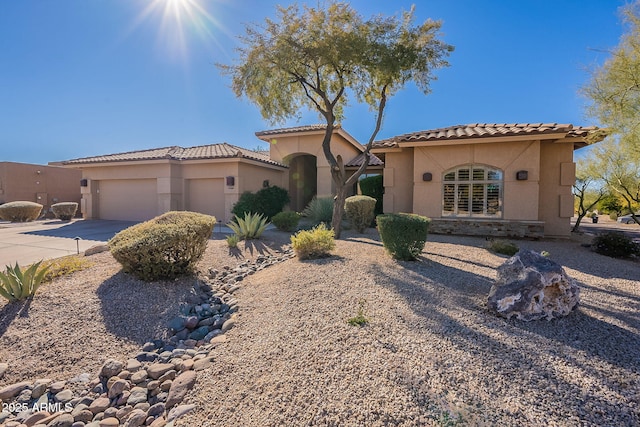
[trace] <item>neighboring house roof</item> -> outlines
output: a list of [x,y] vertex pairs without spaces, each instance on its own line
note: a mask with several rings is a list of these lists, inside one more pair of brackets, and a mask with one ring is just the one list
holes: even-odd
[[[363,152],[345,164],[345,167],[357,167],[361,166],[365,157]],[[368,166],[384,166],[384,162],[378,157],[372,153],[370,153],[370,157]]]
[[598,133],[599,141],[604,138],[602,130],[594,126],[588,127],[574,126],[570,124],[546,123],[517,123],[513,124],[481,123],[459,125],[436,129],[404,134],[391,138],[374,142],[373,148],[391,148],[398,147],[403,143],[434,141],[450,141],[466,139],[476,139],[502,137],[541,136],[549,134],[563,134],[562,136],[568,138],[578,138],[585,139],[594,134]]
[[99,163],[153,160],[160,160],[164,159],[173,160],[199,160],[229,158],[245,158],[261,162],[284,167],[281,163],[271,160],[268,155],[232,145],[227,143],[221,143],[185,148],[177,146],[135,151],[106,155],[81,158],[69,160],[61,162],[62,165],[77,165]]
[[[312,125],[308,125],[293,127],[268,130],[256,132],[255,135],[261,140],[269,142],[278,136],[285,136],[293,134],[316,133],[324,133],[327,126],[326,124],[314,124]],[[358,142],[355,138],[343,129],[340,124],[334,125],[334,132],[340,135],[351,144],[360,152],[364,152],[364,146]]]

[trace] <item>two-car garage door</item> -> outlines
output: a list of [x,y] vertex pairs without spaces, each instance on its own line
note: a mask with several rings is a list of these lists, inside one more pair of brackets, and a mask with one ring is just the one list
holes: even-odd
[[100,219],[117,220],[144,221],[157,216],[158,205],[157,200],[157,179],[128,179],[126,180],[100,180],[99,185],[98,209]]

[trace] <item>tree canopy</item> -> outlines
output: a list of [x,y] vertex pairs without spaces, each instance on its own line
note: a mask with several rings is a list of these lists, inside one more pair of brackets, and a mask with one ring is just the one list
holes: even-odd
[[591,100],[588,112],[619,137],[622,144],[630,149],[632,154],[640,157],[640,0],[628,5],[623,10],[624,17],[628,27],[627,32],[623,35],[619,44],[611,53],[610,58],[599,68],[594,71],[590,81],[583,89],[584,94]]
[[[413,9],[398,16],[364,18],[346,3],[331,2],[325,7],[278,7],[277,20],[266,19],[263,25],[249,25],[241,38],[243,45],[239,50],[239,59],[235,65],[221,65],[222,70],[231,76],[234,93],[239,97],[246,97],[258,106],[264,118],[273,123],[279,123],[299,115],[302,109],[316,110],[327,125],[323,141],[323,152],[330,166],[337,194],[332,223],[336,236],[340,236],[340,225],[347,188],[353,185],[368,166],[370,148],[381,126],[387,99],[411,81],[425,94],[429,93],[434,70],[448,65],[446,58],[454,48],[438,39],[441,22],[429,20],[415,26]],[[365,150],[365,160],[356,173],[347,176],[340,158],[332,153],[330,144],[335,125],[342,120],[350,98],[368,105],[377,114]]]

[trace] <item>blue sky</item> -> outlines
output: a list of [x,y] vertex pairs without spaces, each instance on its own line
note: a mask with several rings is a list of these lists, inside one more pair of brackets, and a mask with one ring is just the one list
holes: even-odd
[[[214,63],[232,63],[245,23],[260,22],[274,14],[276,4],[289,5],[289,0],[190,0],[192,13],[165,13],[165,7],[180,7],[178,0],[0,0],[0,160],[42,164],[79,157],[177,145],[184,147],[225,142],[253,149],[262,144],[253,133],[275,127],[261,117],[258,108],[244,99],[237,99]],[[379,139],[414,131],[475,122],[554,122],[587,125],[598,124],[584,114],[585,101],[577,91],[588,79],[588,69],[602,63],[607,57],[606,50],[616,46],[623,31],[619,11],[624,0],[430,0],[418,1],[354,0],[349,3],[363,15],[392,14],[416,4],[417,22],[430,18],[443,20],[442,39],[456,47],[450,58],[451,67],[439,70],[430,95],[425,96],[411,84],[389,101]],[[351,105],[342,126],[361,142],[366,142],[373,126],[374,116],[365,106]],[[305,113],[301,121],[291,120],[284,127],[321,122],[314,113]],[[316,5],[318,1],[301,2]]]

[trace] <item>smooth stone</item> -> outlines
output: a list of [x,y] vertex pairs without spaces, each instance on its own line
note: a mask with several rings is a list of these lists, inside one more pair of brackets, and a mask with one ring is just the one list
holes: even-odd
[[169,322],[168,327],[173,330],[173,331],[178,332],[184,329],[185,327],[185,318],[180,316],[174,318]]
[[125,369],[130,372],[133,373],[137,372],[142,366],[142,365],[138,360],[134,359],[128,359],[127,362]]
[[141,383],[142,382],[147,379],[148,375],[147,371],[143,369],[141,369],[133,374],[130,378],[130,381],[135,384]]
[[127,427],[138,427],[144,424],[146,420],[147,416],[145,411],[138,409],[134,409],[129,415],[126,419],[124,426]]
[[197,316],[190,316],[185,320],[184,324],[186,328],[191,329],[195,328],[199,320]]
[[154,381],[150,381],[147,385],[147,389],[151,391],[156,389],[159,388],[161,382],[158,380],[152,380]]
[[158,417],[156,416],[162,415],[165,411],[166,406],[165,403],[159,402],[149,407],[147,411],[147,416]]
[[92,375],[89,373],[82,373],[68,381],[74,383],[80,383],[85,384],[90,382],[91,380]]
[[54,420],[47,425],[49,427],[71,427],[74,422],[74,420],[70,413],[64,413],[60,415]]
[[84,256],[89,256],[94,255],[100,253],[109,251],[109,248],[107,244],[98,244],[92,246],[84,251]]
[[48,379],[37,379],[34,383],[32,390],[32,397],[33,399],[37,399],[41,397],[47,390],[47,389],[52,382],[52,380]]
[[158,378],[158,382],[161,383],[168,380],[173,380],[176,376],[177,372],[173,369],[172,369],[163,374],[162,376]]
[[193,367],[194,363],[192,359],[187,359],[180,362],[176,365],[176,368],[180,371],[184,371],[191,370]]
[[171,379],[160,384],[160,390],[165,391],[163,392],[168,392],[172,384],[172,383]]
[[138,403],[147,401],[147,391],[149,391],[145,388],[139,387],[134,387],[130,392],[129,398],[127,400],[127,404],[130,405],[134,406]]
[[123,420],[133,411],[133,407],[131,406],[124,406],[118,410],[115,417],[122,421]]
[[105,410],[109,407],[110,407],[110,399],[107,397],[99,397],[93,401],[89,407],[89,409],[93,414],[97,414],[104,411]]
[[109,407],[111,408],[107,408],[103,413],[103,419],[116,417],[116,416],[118,409],[114,407]]
[[31,385],[31,383],[26,381],[13,384],[0,389],[0,400],[6,401],[16,396],[25,389]]
[[153,351],[156,349],[156,345],[152,342],[146,342],[142,347],[142,351],[149,352],[149,351]]
[[70,389],[65,389],[55,394],[54,398],[56,402],[64,403],[69,402],[73,397],[73,393]]
[[93,420],[94,414],[90,410],[86,408],[76,413],[72,412],[72,416],[74,417],[74,421],[79,422],[79,421],[87,423]]
[[213,358],[209,357],[205,357],[194,362],[193,371],[198,371],[203,370],[209,368],[212,364]]
[[135,409],[139,409],[145,411],[145,414],[151,405],[146,401],[145,402],[141,402],[135,405],[134,408]]
[[117,427],[120,425],[120,421],[117,418],[113,417],[109,417],[107,418],[102,419],[104,420],[99,421],[99,426],[102,427]]
[[159,417],[148,426],[151,427],[165,427],[166,425],[166,419],[163,417]]
[[195,409],[196,405],[192,404],[187,404],[189,405],[180,405],[173,408],[169,412],[167,420],[170,422],[180,417],[181,417]]
[[201,326],[196,329],[192,332],[190,333],[189,338],[195,340],[200,340],[204,338],[209,332],[209,326]]
[[3,377],[9,366],[7,363],[0,363],[0,379]]
[[173,381],[169,390],[166,405],[167,408],[170,408],[179,403],[183,400],[187,392],[192,389],[195,384],[196,380],[196,375],[195,371],[190,370],[182,373]]
[[23,424],[24,424],[29,427],[31,427],[39,423],[51,415],[49,412],[45,411],[40,411],[34,413],[30,415],[24,420]]
[[226,335],[221,333],[221,334],[216,336],[209,341],[211,345],[212,344],[217,344],[221,343],[226,342],[227,338]]
[[65,389],[66,383],[66,381],[56,381],[51,384],[49,388],[49,392],[54,395]]
[[76,421],[70,426],[73,427],[86,427],[87,424],[85,422],[81,421]]
[[112,399],[117,397],[118,395],[122,394],[122,392],[129,388],[129,383],[124,379],[119,379],[113,383],[109,388],[108,395],[108,397]]
[[147,372],[149,376],[153,379],[157,379],[165,373],[170,370],[174,368],[173,364],[163,363],[157,363],[151,365],[147,367]]
[[103,365],[100,371],[100,376],[108,378],[118,375],[125,365],[121,362],[113,359],[108,359]]

